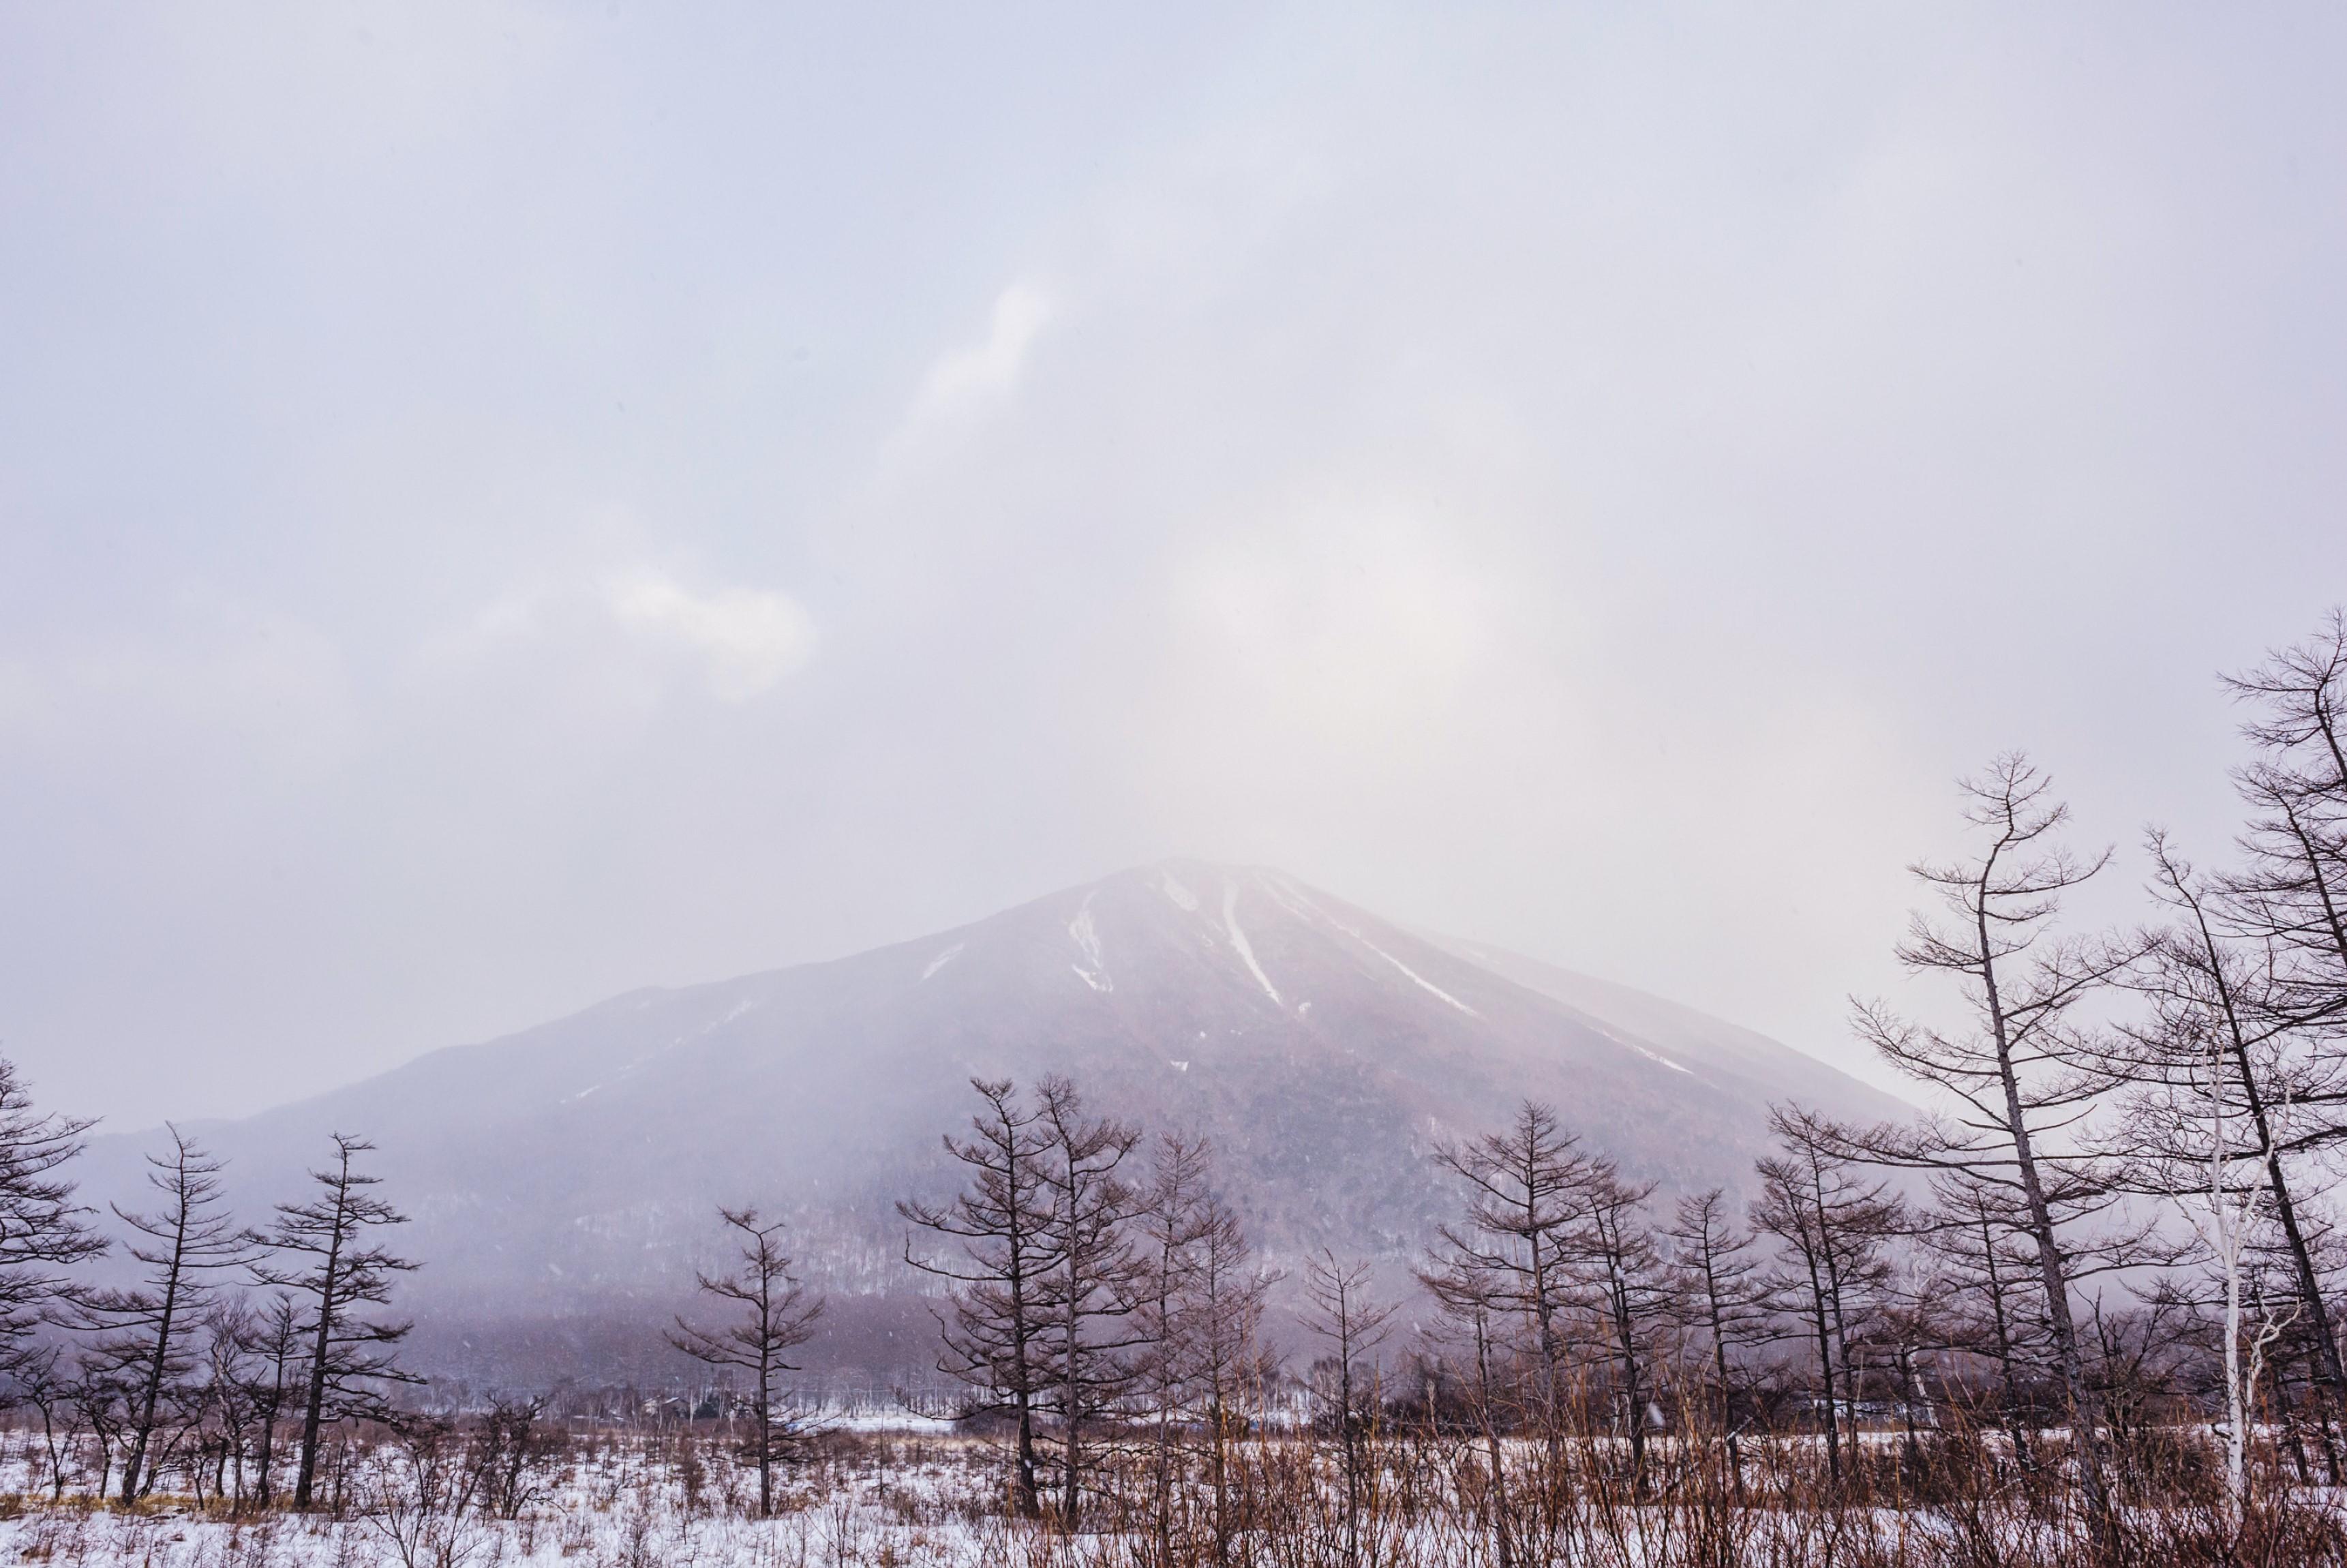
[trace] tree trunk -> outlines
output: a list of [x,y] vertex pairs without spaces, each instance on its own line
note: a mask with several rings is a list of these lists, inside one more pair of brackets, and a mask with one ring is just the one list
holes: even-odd
[[763,1520],[773,1515],[772,1452],[771,1373],[762,1363],[758,1373],[756,1414],[759,1424],[755,1451],[759,1476],[759,1515]]
[[1483,1319],[1479,1316],[1474,1323],[1479,1389],[1478,1406],[1487,1453],[1490,1493],[1490,1510],[1495,1546],[1497,1568],[1513,1568],[1513,1553],[1501,1445],[1492,1414],[1493,1405],[1489,1340]]
[[292,1506],[297,1511],[306,1512],[312,1504],[330,1353],[333,1300],[341,1236],[338,1233],[331,1241],[320,1292],[319,1316],[306,1390],[296,1486]]

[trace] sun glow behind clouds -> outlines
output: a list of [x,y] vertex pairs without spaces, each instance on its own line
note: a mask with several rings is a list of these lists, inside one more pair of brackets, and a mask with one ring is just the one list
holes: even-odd
[[1243,691],[1257,707],[1257,717],[1280,733],[1374,742],[1400,723],[1442,702],[1491,651],[1494,614],[1500,610],[1498,587],[1444,542],[1445,532],[1387,502],[1318,505],[1287,526],[1258,530],[1207,547],[1177,576],[1173,589],[1174,617],[1191,666],[1227,691]]

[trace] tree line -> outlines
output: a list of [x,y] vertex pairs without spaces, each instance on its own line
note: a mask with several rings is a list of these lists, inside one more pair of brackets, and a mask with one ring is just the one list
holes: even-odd
[[[333,1437],[354,1423],[387,1418],[391,1390],[414,1379],[397,1365],[396,1348],[412,1326],[383,1316],[394,1279],[417,1266],[389,1247],[385,1234],[405,1218],[374,1191],[381,1180],[362,1168],[372,1143],[338,1133],[306,1200],[279,1204],[262,1226],[241,1226],[227,1206],[220,1161],[172,1126],[166,1153],[148,1156],[151,1207],[114,1206],[129,1283],[92,1283],[84,1267],[115,1251],[63,1170],[83,1149],[91,1121],[36,1110],[14,1065],[0,1059],[0,1368],[12,1405],[38,1423],[51,1501],[62,1501],[75,1450],[95,1455],[96,1492],[129,1506],[153,1494],[167,1473],[177,1473],[199,1503],[309,1510],[319,1500]],[[291,1469],[290,1498],[278,1493],[281,1473]]]

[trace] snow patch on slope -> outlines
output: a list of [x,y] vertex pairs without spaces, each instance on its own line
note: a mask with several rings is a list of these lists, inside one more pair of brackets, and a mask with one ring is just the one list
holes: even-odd
[[937,973],[951,962],[963,951],[964,944],[958,942],[950,945],[935,956],[923,969],[917,983],[925,983]]
[[1200,907],[1200,902],[1195,894],[1169,872],[1161,872],[1159,885],[1161,890],[1168,899],[1184,911],[1194,913]]
[[1075,973],[1098,993],[1112,990],[1112,982],[1106,970],[1097,928],[1091,911],[1092,895],[1087,894],[1068,929],[1084,960],[1071,966]]
[[1423,977],[1400,960],[1354,933],[1360,941],[1373,952],[1391,965],[1408,979],[1430,993],[1470,1017],[1481,1016],[1472,1007]]
[[1345,934],[1394,968],[1413,983],[1470,1017],[1481,1017],[1474,1008],[1418,973],[1407,964],[1370,941],[1360,930],[1326,912],[1286,878],[1265,878],[1265,886],[1294,914],[1317,918]]
[[1235,880],[1225,878],[1223,911],[1225,926],[1234,948],[1255,978],[1276,1005],[1285,1006],[1279,993],[1256,959],[1247,938],[1238,922],[1236,915],[1237,886]]

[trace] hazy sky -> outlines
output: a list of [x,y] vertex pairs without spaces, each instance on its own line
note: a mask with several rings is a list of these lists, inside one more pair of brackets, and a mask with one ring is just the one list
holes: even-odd
[[254,1108],[648,984],[704,979],[909,938],[1126,865],[1181,853],[1276,865],[1378,910],[1653,989],[1850,1063],[1844,996],[1901,988],[1888,954],[1911,899],[1901,863],[1952,842],[1952,776],[2004,745],[2030,747],[2075,797],[2088,835],[2128,844],[2156,816],[2211,854],[2226,835],[2231,715],[2212,680],[2347,599],[2347,19],[2320,7],[1763,7],[504,6],[446,5],[0,9],[0,1040],[49,1102],[138,1122]]

